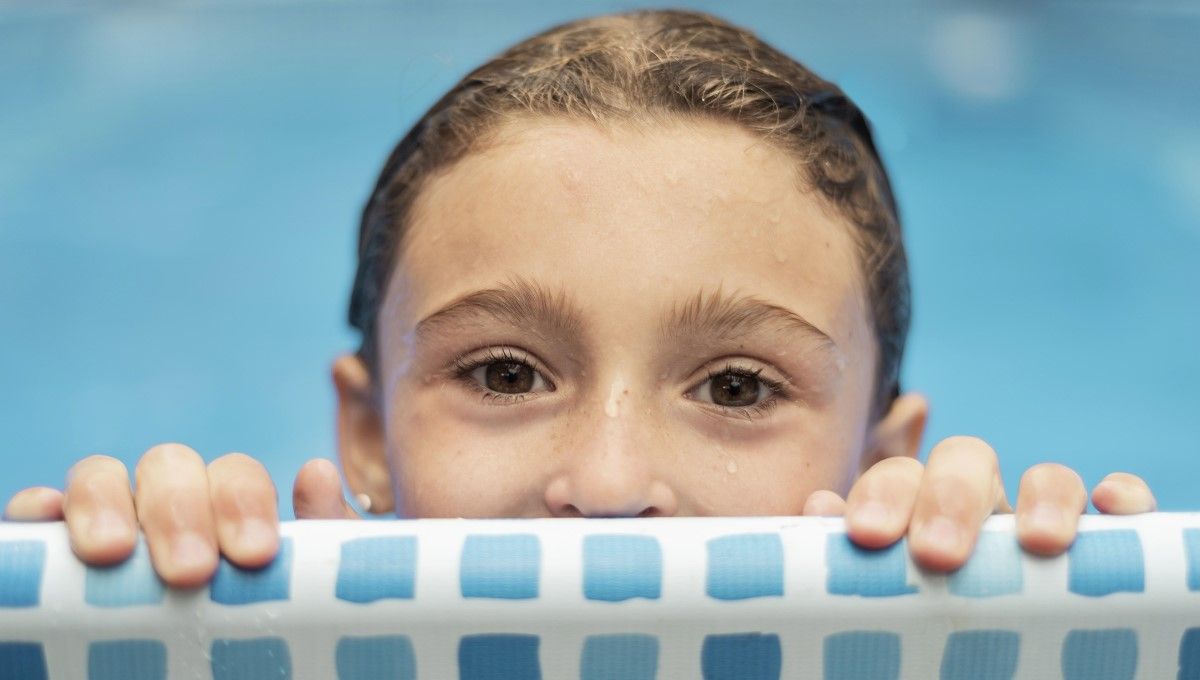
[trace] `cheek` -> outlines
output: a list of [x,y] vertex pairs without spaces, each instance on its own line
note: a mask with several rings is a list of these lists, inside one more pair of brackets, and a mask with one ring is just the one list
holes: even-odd
[[704,514],[737,516],[758,515],[800,515],[809,495],[818,490],[831,490],[843,495],[847,478],[853,474],[856,457],[851,444],[846,441],[836,420],[815,418],[787,432],[787,436],[740,447],[730,441],[714,447],[710,440],[707,448],[713,452],[707,465],[690,466],[686,472]]
[[399,500],[399,515],[413,518],[454,517],[500,517],[517,515],[516,504],[527,495],[531,470],[514,457],[519,448],[495,436],[464,427],[443,409],[420,404],[419,399],[403,407],[393,408],[387,435],[388,453],[394,475],[395,492]]

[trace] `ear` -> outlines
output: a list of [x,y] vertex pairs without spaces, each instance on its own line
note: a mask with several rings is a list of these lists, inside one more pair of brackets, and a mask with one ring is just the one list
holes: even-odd
[[869,435],[859,471],[860,475],[883,458],[902,456],[916,458],[919,454],[921,441],[928,419],[929,409],[928,402],[924,396],[914,393],[905,393],[895,399],[884,416],[873,426]]
[[370,500],[370,513],[375,514],[390,512],[394,507],[390,469],[388,463],[385,430],[381,413],[374,400],[370,374],[365,364],[356,354],[344,354],[335,360],[332,367],[332,377],[337,395],[337,420],[339,460],[352,495],[366,494]]

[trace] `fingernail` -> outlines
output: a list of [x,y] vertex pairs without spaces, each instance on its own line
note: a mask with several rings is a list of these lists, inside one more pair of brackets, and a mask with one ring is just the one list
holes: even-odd
[[922,533],[926,541],[945,547],[958,547],[962,541],[962,533],[957,523],[944,516],[935,516],[924,527]]
[[855,515],[859,523],[877,526],[889,526],[892,522],[891,512],[888,507],[877,501],[868,501],[857,509]]
[[92,518],[88,527],[88,534],[96,543],[110,543],[119,541],[127,538],[130,532],[129,523],[119,514],[111,510],[99,510]]
[[171,558],[176,567],[188,569],[206,565],[210,561],[213,550],[211,544],[198,534],[191,532],[185,532],[175,537],[172,543]]
[[248,518],[241,523],[238,533],[238,541],[243,550],[256,550],[274,544],[277,537],[277,533],[273,526],[265,521],[257,518]]
[[1057,506],[1045,503],[1034,505],[1034,507],[1030,513],[1029,523],[1033,526],[1046,531],[1059,531],[1063,527],[1065,517],[1062,509]]

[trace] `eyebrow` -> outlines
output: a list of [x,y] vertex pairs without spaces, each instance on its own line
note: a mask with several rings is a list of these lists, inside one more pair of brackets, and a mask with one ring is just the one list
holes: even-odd
[[448,326],[463,325],[489,318],[520,328],[529,328],[546,334],[567,337],[575,336],[584,328],[583,315],[577,305],[564,293],[555,294],[545,287],[523,278],[514,276],[508,281],[495,287],[476,291],[460,297],[420,321],[415,328],[416,339],[421,340]]
[[[583,314],[572,298],[563,291],[556,293],[533,281],[514,276],[502,284],[463,295],[420,321],[415,328],[416,339],[422,340],[450,326],[471,324],[490,319],[516,327],[558,337],[574,337],[586,328]],[[835,349],[837,345],[828,334],[798,314],[784,307],[754,296],[727,294],[719,287],[713,292],[701,291],[681,305],[675,304],[660,324],[660,335],[667,340],[690,338],[735,339],[749,333],[766,331],[801,332]]]
[[780,305],[752,296],[723,293],[719,285],[713,293],[701,291],[681,306],[674,306],[670,315],[665,318],[661,327],[661,334],[664,338],[675,339],[683,337],[707,337],[725,339],[733,339],[750,333],[771,330],[800,333],[811,336],[835,349],[837,345],[828,334],[800,315]]

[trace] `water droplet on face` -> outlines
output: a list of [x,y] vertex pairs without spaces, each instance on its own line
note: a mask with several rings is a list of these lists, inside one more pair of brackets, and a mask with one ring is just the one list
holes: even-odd
[[738,466],[734,460],[730,460],[727,464],[726,469],[729,474],[736,474],[738,470]]

